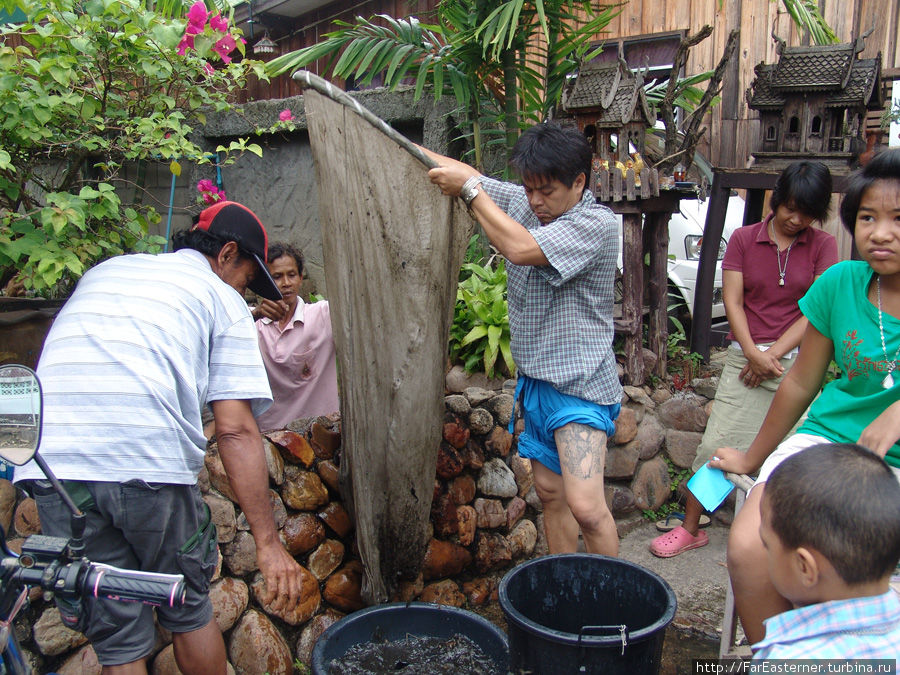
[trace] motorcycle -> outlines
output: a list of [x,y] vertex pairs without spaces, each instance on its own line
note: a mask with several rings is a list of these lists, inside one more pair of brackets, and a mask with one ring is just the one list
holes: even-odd
[[83,556],[85,517],[38,452],[42,422],[42,393],[37,375],[28,367],[17,365],[0,366],[0,459],[19,467],[33,459],[71,512],[71,539],[32,534],[24,541],[20,555],[7,548],[5,532],[0,529],[0,675],[26,675],[33,672],[21,650],[12,625],[15,618],[28,601],[30,588],[42,588],[48,598],[54,596],[73,604],[85,597],[105,598],[125,602],[139,602],[154,606],[178,607],[184,602],[185,588],[183,576],[128,570],[90,561]]

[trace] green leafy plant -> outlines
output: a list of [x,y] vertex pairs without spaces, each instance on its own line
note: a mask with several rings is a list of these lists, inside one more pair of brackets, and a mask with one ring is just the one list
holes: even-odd
[[689,341],[683,324],[675,317],[670,314],[668,319],[674,328],[667,337],[667,368],[673,379],[673,386],[677,389],[681,389],[692,380],[695,375],[700,371],[703,357],[699,354],[688,349]]
[[663,505],[658,510],[647,509],[643,509],[642,512],[643,517],[648,520],[653,522],[664,519],[670,514],[679,511],[681,507],[676,501],[670,501]]
[[840,41],[835,32],[827,23],[821,13],[817,0],[780,0],[782,4],[795,24],[802,29],[808,31],[815,44],[820,45],[836,44]]
[[490,261],[484,265],[474,262],[465,263],[462,268],[463,279],[458,286],[454,317],[450,332],[450,357],[452,361],[461,363],[468,373],[482,367],[490,378],[496,374],[496,362],[500,356],[508,374],[513,375],[516,371],[510,348],[510,333],[506,293],[507,279],[504,260],[500,257],[493,266]]
[[822,388],[830,382],[841,377],[841,370],[837,363],[833,360],[831,360],[825,372],[823,379]]
[[664,504],[658,510],[645,509],[641,512],[646,519],[653,521],[659,520],[667,517],[668,515],[681,509],[677,496],[677,490],[681,484],[689,478],[690,474],[690,469],[680,469],[668,458],[664,458],[667,468],[670,484],[670,489],[673,494],[673,499]]
[[[470,237],[464,256],[463,261],[464,265],[468,263],[476,263],[489,264],[493,256],[498,255],[483,232],[478,232]],[[460,270],[459,281],[463,281],[471,275],[471,271],[463,265]]]
[[[233,91],[243,86],[249,73],[265,78],[261,62],[250,59],[232,60],[231,51],[245,52],[240,34],[225,17],[196,1],[185,19],[165,17],[138,0],[16,0],[28,18],[24,23],[0,25],[0,278],[17,272],[28,290],[47,297],[64,296],[86,269],[103,259],[126,252],[158,251],[164,240],[148,235],[149,226],[160,219],[141,183],[142,167],[151,162],[166,163],[173,174],[180,175],[183,162],[228,164],[243,152],[261,153],[260,146],[240,138],[216,149],[214,156],[191,140],[197,124],[205,123],[204,110],[228,110]],[[137,164],[137,180],[128,179],[122,167]],[[164,4],[172,12],[176,3]]]
[[889,130],[891,123],[900,122],[900,99],[894,99],[889,106],[886,107],[880,121],[882,130],[887,131]]

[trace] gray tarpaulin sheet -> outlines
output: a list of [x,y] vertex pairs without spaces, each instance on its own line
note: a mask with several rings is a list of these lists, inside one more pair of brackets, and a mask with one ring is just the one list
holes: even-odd
[[352,109],[308,88],[304,96],[310,138],[316,166],[327,290],[339,361],[342,422],[341,474],[343,491],[356,526],[359,550],[366,572],[362,595],[371,603],[387,601],[401,578],[415,576],[421,568],[428,541],[428,524],[444,410],[443,399],[448,334],[460,265],[473,223],[458,200],[444,196],[428,179],[425,165]]

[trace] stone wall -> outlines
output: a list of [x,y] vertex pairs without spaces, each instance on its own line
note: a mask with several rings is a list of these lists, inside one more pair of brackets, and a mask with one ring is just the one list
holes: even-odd
[[[357,554],[351,521],[341,502],[338,475],[340,456],[339,415],[294,422],[289,429],[263,434],[273,507],[283,543],[303,567],[303,598],[290,613],[264,606],[252,535],[231,491],[214,442],[209,446],[200,486],[217,526],[221,562],[211,592],[216,621],[224,632],[229,661],[236,673],[291,674],[295,658],[307,664],[317,636],[342,616],[365,606],[360,595],[362,567]],[[513,382],[489,381],[482,376],[467,377],[456,367],[448,373],[443,428],[432,507],[432,535],[420,578],[402,583],[395,599],[427,601],[475,609],[495,600],[500,578],[512,565],[546,552],[540,503],[536,495],[529,462],[517,456],[513,435],[507,429],[514,410]],[[621,415],[609,448],[606,498],[622,528],[642,509],[657,509],[672,497],[666,457],[678,468],[689,468],[707,418],[709,399],[696,391],[714,395],[715,378],[695,381],[693,390],[673,393],[667,388],[627,387]],[[31,605],[16,623],[16,632],[39,673],[54,669],[62,675],[100,673],[94,653],[81,635],[62,626],[56,608],[33,592]],[[19,550],[24,536],[41,531],[34,502],[0,479],[0,521],[10,533],[9,546]],[[161,628],[157,650],[150,663],[152,674],[176,673],[170,638]]]

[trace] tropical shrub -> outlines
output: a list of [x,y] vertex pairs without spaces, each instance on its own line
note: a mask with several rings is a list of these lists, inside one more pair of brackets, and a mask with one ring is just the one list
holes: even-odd
[[[27,288],[47,297],[65,295],[85,270],[102,259],[126,252],[159,250],[162,238],[148,236],[149,225],[160,220],[155,208],[145,202],[141,181],[127,182],[121,168],[126,163],[166,162],[177,176],[183,162],[209,163],[211,158],[191,137],[196,125],[204,123],[204,110],[227,110],[231,93],[243,85],[250,71],[264,78],[262,63],[248,59],[232,60],[233,52],[244,53],[243,39],[226,17],[196,1],[185,18],[166,18],[138,0],[15,0],[28,17],[23,23],[0,26],[0,275],[5,280],[17,272]],[[216,150],[219,163],[227,163],[244,150],[262,154],[259,146],[240,139]]]
[[422,23],[417,17],[397,18],[385,14],[366,19],[358,15],[353,23],[336,21],[337,30],[324,34],[320,42],[271,60],[266,68],[270,75],[286,73],[324,58],[328,60],[323,72],[342,78],[352,77],[366,87],[379,75],[390,89],[414,79],[416,99],[422,95],[427,84],[436,100],[447,94],[456,98],[466,131],[470,130],[475,166],[484,167],[484,149],[498,144],[510,149],[522,128],[544,120],[558,101],[570,75],[583,57],[589,60],[596,51],[591,45],[621,10],[623,3],[598,4],[583,0],[504,0],[496,3],[483,0],[442,0],[436,7],[432,23]]
[[507,279],[504,260],[499,257],[482,264],[470,262],[463,264],[461,275],[463,279],[459,282],[454,317],[450,332],[450,361],[461,363],[468,373],[481,368],[490,377],[497,375],[497,359],[501,356],[507,375],[514,375],[516,371],[510,348],[510,333],[506,293]]

